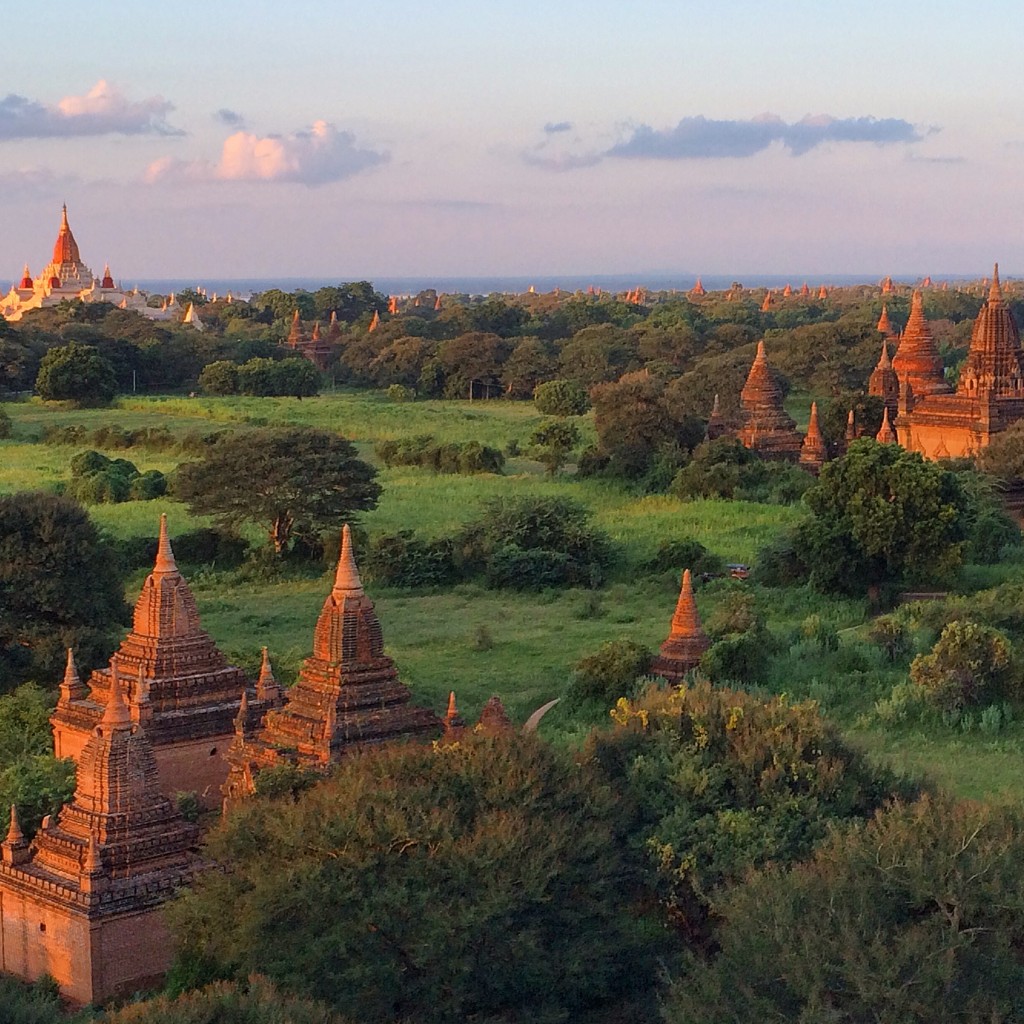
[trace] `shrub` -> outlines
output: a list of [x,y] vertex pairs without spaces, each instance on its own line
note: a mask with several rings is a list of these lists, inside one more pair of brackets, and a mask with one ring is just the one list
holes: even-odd
[[630,698],[635,695],[638,681],[648,673],[654,654],[647,647],[631,639],[624,638],[605,642],[595,654],[583,657],[574,667],[567,693],[570,703],[595,702],[610,708],[620,696]]
[[415,435],[407,438],[378,441],[374,448],[377,455],[386,466],[422,466],[446,474],[502,473],[505,458],[500,451],[475,441],[465,442],[452,442],[442,445],[438,444],[431,435]]
[[205,393],[215,395],[234,395],[239,393],[239,375],[237,365],[229,360],[219,360],[206,365],[201,372],[198,379],[199,386]]
[[697,540],[690,538],[678,538],[662,541],[653,557],[647,560],[642,567],[646,571],[656,573],[671,571],[678,573],[688,568],[695,574],[707,573],[718,574],[724,570],[724,560],[718,555],[711,552]]
[[396,402],[409,402],[415,400],[416,394],[414,389],[398,383],[392,383],[386,390],[386,394],[389,400]]
[[11,419],[5,409],[0,405],[0,439],[7,439],[11,437],[13,433],[13,428]]
[[793,531],[783,531],[772,541],[758,550],[755,559],[753,573],[758,582],[767,587],[780,587],[797,585],[807,581],[809,570],[802,557]]
[[135,477],[130,481],[129,500],[151,500],[165,495],[167,491],[167,481],[163,473],[156,470],[150,470]]
[[384,586],[405,587],[430,587],[443,586],[453,582],[459,577],[453,558],[453,540],[445,539],[427,542],[417,538],[410,530],[397,533],[377,536],[371,541],[362,563],[368,578]]
[[969,621],[954,621],[947,625],[930,653],[917,656],[910,667],[911,679],[926,692],[935,706],[944,711],[957,711],[970,707],[987,704],[1004,696],[1015,696],[1016,681],[1011,646],[1005,635],[990,627]]
[[711,648],[703,655],[700,665],[702,672],[717,682],[731,682],[743,685],[748,685],[765,682],[769,672],[772,657],[778,648],[777,642],[766,628],[760,627],[737,633],[731,633],[723,636],[712,644]]
[[534,392],[534,403],[539,412],[545,415],[562,417],[585,414],[590,407],[590,401],[586,390],[578,382],[562,379],[539,383]]
[[885,652],[887,659],[892,663],[904,662],[913,651],[913,643],[904,619],[896,615],[885,615],[877,618],[872,622],[869,632],[870,639]]

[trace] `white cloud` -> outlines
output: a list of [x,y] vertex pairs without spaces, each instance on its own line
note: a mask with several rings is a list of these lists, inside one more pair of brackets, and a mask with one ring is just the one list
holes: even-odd
[[66,96],[53,106],[12,93],[0,100],[0,140],[89,136],[109,134],[135,135],[146,134],[179,135],[181,131],[168,124],[166,116],[174,108],[171,103],[158,96],[136,101],[130,100],[114,86],[101,78],[84,96]]
[[312,186],[341,180],[386,161],[387,153],[358,148],[354,137],[350,132],[339,131],[329,123],[319,119],[310,129],[289,134],[260,136],[244,131],[235,132],[225,140],[219,162],[178,160],[165,157],[151,163],[144,175],[146,182],[183,180],[274,182],[296,182]]

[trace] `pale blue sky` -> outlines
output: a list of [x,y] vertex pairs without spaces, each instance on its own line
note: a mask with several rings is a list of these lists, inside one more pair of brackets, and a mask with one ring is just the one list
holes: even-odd
[[33,15],[0,29],[0,197],[0,281],[16,276],[26,259],[35,272],[45,261],[65,198],[84,259],[124,277],[326,276],[616,273],[660,270],[712,274],[985,273],[996,258],[1008,273],[1024,273],[1024,201],[1018,164],[1024,152],[1023,4],[1008,2],[718,2],[635,0],[631,2],[368,2],[187,0],[159,5],[124,0],[77,6],[54,3],[51,21]]

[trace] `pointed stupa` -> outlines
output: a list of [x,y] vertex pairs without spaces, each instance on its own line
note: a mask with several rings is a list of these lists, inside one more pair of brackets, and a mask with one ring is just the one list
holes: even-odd
[[680,682],[686,674],[698,665],[704,653],[710,646],[710,641],[702,626],[693,593],[691,571],[687,568],[682,575],[681,586],[667,639],[662,643],[657,656],[653,659],[650,670],[653,675],[660,676],[674,683]]
[[375,331],[380,325],[381,321],[379,311],[375,309],[367,330],[371,332]]
[[851,408],[848,412],[847,423],[844,438],[847,443],[854,440],[858,437],[855,414],[854,409]]
[[332,309],[327,332],[327,341],[333,344],[340,341],[341,331],[336,312]]
[[460,732],[465,726],[465,722],[457,707],[455,692],[450,691],[446,713],[443,720],[443,726],[446,734],[451,734]]
[[884,409],[882,422],[879,430],[875,438],[876,441],[883,444],[895,444],[898,440],[897,436],[890,422],[888,405]]
[[1003,297],[998,268],[995,264],[987,299],[974,323],[968,355],[961,372],[957,389],[957,394],[973,396],[985,393],[1001,398],[1024,398],[1024,362],[1018,329],[1011,311]]
[[70,264],[77,265],[81,263],[79,249],[69,225],[66,203],[62,207],[62,213],[60,229],[53,250],[53,264],[57,266]]
[[28,263],[26,263],[23,269],[23,273],[18,287],[22,290],[31,290],[34,286]]
[[17,812],[16,804],[12,803],[10,809],[9,827],[5,839],[0,845],[0,860],[4,865],[18,866],[29,860],[31,856],[30,845],[21,828]]
[[804,282],[800,290],[800,296],[807,299],[810,295],[810,289],[808,283]]
[[249,730],[249,707],[247,691],[243,689],[240,701],[238,712],[234,720],[234,725],[236,736],[247,737]]
[[691,290],[692,295],[700,297],[706,295],[706,290],[703,285],[700,277],[698,277],[694,286]]
[[757,346],[756,355],[741,394],[743,421],[738,437],[745,446],[767,457],[797,461],[802,445],[802,438],[796,430],[794,421],[783,408],[783,393],[768,363],[764,343],[762,339]]
[[[870,395],[881,397],[892,415],[895,416],[898,409],[899,395],[899,379],[892,366],[888,348],[888,336],[883,336],[879,361],[870,375],[868,389]],[[880,321],[879,329],[882,330]]]
[[17,811],[16,804],[12,803],[10,809],[9,826],[5,841],[8,846],[15,847],[23,845],[25,841],[25,837],[21,829]]
[[434,307],[435,312],[438,312],[442,310],[442,295],[438,294],[435,300]]
[[760,307],[762,312],[766,312],[770,310],[774,304],[773,294],[772,290],[769,289],[766,294]]
[[109,264],[105,264],[100,287],[105,290],[113,290],[115,286],[110,269]]
[[306,337],[303,328],[298,307],[294,311],[291,325],[288,336],[286,340],[286,345],[293,349],[299,349],[306,343]]
[[497,735],[511,731],[514,726],[500,698],[495,695],[486,700],[474,729],[474,732],[486,735]]
[[183,318],[182,323],[192,327],[198,331],[203,331],[205,327],[193,303],[190,302]]
[[883,304],[882,309],[876,328],[886,338],[895,337],[895,332],[891,323],[887,310],[887,305]]
[[712,408],[707,424],[705,433],[708,440],[714,440],[728,433],[729,427],[721,413],[719,396],[716,392],[714,396]]
[[132,729],[131,713],[124,696],[119,673],[115,664],[111,671],[111,685],[106,707],[100,720],[102,726],[109,729]]
[[799,464],[817,475],[827,458],[827,447],[820,431],[816,401],[812,402],[807,432],[804,437],[799,459]]
[[399,310],[399,302],[397,296],[391,295],[393,296],[389,296],[388,308],[388,312],[392,315],[398,314]]
[[892,361],[892,367],[901,382],[905,380],[911,384],[914,394],[919,398],[934,394],[949,393],[951,389],[945,380],[942,363],[927,320],[924,314],[922,294],[918,288],[913,293],[909,319],[901,337],[897,352]]
[[319,769],[336,760],[347,748],[437,733],[441,723],[431,711],[411,704],[409,690],[399,679],[394,663],[384,652],[382,630],[372,600],[365,594],[354,555],[350,528],[343,527],[340,554],[332,586],[319,615],[314,632],[312,655],[304,661],[296,684],[287,691],[283,707],[266,712],[262,727],[248,744],[231,746],[227,754],[232,770],[225,788],[226,804],[243,796],[253,770],[279,763],[281,750],[293,751],[301,764]]
[[788,298],[792,296],[793,292],[791,285],[787,283],[784,288],[782,294],[784,298]]
[[823,283],[819,289],[817,298],[820,300],[826,300],[828,297],[828,292],[826,287]]
[[75,700],[80,700],[86,697],[88,693],[88,688],[80,679],[72,648],[67,648],[65,671],[59,690],[59,698],[58,703],[68,703]]
[[273,703],[279,700],[281,693],[281,689],[273,673],[269,655],[268,649],[265,645],[262,649],[261,665],[256,687],[256,699],[261,702]]
[[881,285],[881,290],[882,294],[889,294],[895,291],[894,285],[891,276],[887,275]]

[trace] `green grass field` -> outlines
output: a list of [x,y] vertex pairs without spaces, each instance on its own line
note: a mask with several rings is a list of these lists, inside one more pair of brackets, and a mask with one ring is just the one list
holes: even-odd
[[[441,711],[449,691],[455,689],[461,709],[472,718],[490,695],[499,694],[515,718],[522,721],[536,706],[564,692],[573,663],[607,640],[627,636],[654,647],[665,637],[677,594],[678,578],[674,571],[645,576],[639,568],[666,539],[692,537],[729,562],[752,562],[757,549],[801,516],[800,508],[722,501],[683,502],[668,496],[637,496],[619,484],[564,475],[550,480],[537,462],[519,456],[508,461],[505,475],[443,476],[418,468],[381,468],[379,480],[384,489],[378,508],[361,519],[370,534],[408,529],[429,537],[443,537],[474,517],[484,499],[504,495],[562,495],[583,502],[620,552],[617,565],[603,590],[528,594],[489,591],[472,583],[437,592],[411,592],[371,587],[390,652],[417,699]],[[69,478],[68,462],[81,447],[47,445],[35,442],[46,425],[165,427],[175,432],[299,422],[335,430],[357,442],[364,457],[372,459],[374,441],[427,432],[442,441],[474,439],[504,449],[511,439],[523,446],[540,417],[529,403],[437,402],[393,403],[379,393],[329,394],[316,399],[126,398],[114,409],[74,411],[34,402],[6,405],[14,424],[15,438],[0,443],[0,492],[57,488]],[[914,775],[924,773],[965,796],[1003,798],[1020,791],[1024,772],[1018,753],[1018,726],[992,737],[953,730],[902,734],[864,723],[875,701],[885,697],[895,678],[864,640],[865,603],[823,598],[801,588],[770,592],[750,584],[774,633],[793,640],[807,616],[816,613],[840,631],[841,650],[827,654],[802,641],[776,659],[769,686],[799,699],[817,699],[867,751]],[[202,570],[191,579],[205,627],[232,659],[254,673],[261,645],[269,646],[280,680],[290,684],[310,650],[314,623],[330,585],[328,575],[242,583],[238,574]],[[114,537],[155,536],[160,512],[168,513],[172,537],[199,524],[180,502],[163,500],[91,507],[94,522]],[[172,470],[183,456],[129,448],[106,454],[128,458],[142,469]],[[981,586],[1020,576],[1020,564],[968,568],[964,583]],[[547,733],[571,739],[582,735],[587,725],[558,708],[544,722]],[[698,591],[698,604],[706,617],[734,584],[716,583]],[[134,599],[144,574],[138,572],[129,582],[129,599]],[[250,540],[261,541],[259,527],[249,529]],[[584,417],[585,434],[592,436],[592,419]]]

